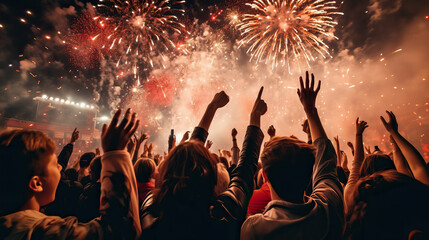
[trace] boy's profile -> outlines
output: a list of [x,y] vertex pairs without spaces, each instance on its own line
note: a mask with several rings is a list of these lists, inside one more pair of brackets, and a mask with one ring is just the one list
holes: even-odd
[[102,157],[100,211],[100,216],[85,224],[78,222],[76,217],[69,217],[47,216],[39,211],[41,207],[54,201],[57,187],[61,177],[61,168],[55,154],[55,144],[47,135],[39,131],[25,130],[14,130],[0,133],[0,239],[135,239],[141,233],[139,220],[137,186],[134,173],[129,154],[125,150],[126,145],[138,126],[135,115],[128,109],[122,122],[117,127],[121,111],[117,111],[108,127],[104,126],[101,138],[104,152]]

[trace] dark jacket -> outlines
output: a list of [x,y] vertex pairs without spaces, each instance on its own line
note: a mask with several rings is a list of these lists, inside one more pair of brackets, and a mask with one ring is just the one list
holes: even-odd
[[[231,181],[226,191],[210,200],[200,202],[199,206],[190,206],[183,203],[179,203],[174,206],[170,206],[169,216],[165,216],[161,219],[151,210],[153,195],[149,194],[144,201],[141,209],[142,239],[235,239],[239,239],[239,234],[241,225],[245,219],[248,204],[252,194],[254,185],[253,181],[253,177],[257,168],[257,162],[259,157],[260,149],[264,135],[258,126],[248,126],[239,162],[233,171]],[[203,128],[196,127],[192,135],[192,139],[200,140],[204,143],[208,134]]]
[[45,205],[44,211],[46,215],[59,216],[61,217],[76,216],[78,205],[79,197],[82,192],[83,188],[82,183],[68,179],[64,172],[68,164],[70,157],[73,152],[73,144],[69,144],[65,145],[62,150],[58,157],[58,162],[62,167],[61,174],[61,178],[57,188],[54,201],[46,206]]

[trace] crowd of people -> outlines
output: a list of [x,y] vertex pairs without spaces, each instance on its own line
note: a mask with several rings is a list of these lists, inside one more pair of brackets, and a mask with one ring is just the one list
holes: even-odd
[[135,113],[128,108],[123,115],[121,109],[117,110],[109,125],[103,125],[100,149],[82,154],[77,167],[66,169],[80,132],[75,128],[69,143],[63,147],[59,156],[55,155],[56,145],[47,135],[39,131],[23,130],[3,131],[0,136],[0,239],[233,239],[429,239],[429,168],[416,148],[401,135],[394,113],[387,111],[387,118],[380,117],[392,144],[392,150],[369,149],[364,147],[363,139],[368,123],[357,118],[354,143],[348,143],[353,155],[348,157],[340,147],[338,136],[333,138],[334,145],[326,134],[317,110],[316,99],[322,84],[307,72],[305,78],[300,77],[300,86],[297,92],[307,119],[302,126],[309,139],[303,141],[293,136],[276,136],[276,127],[270,126],[268,130],[269,139],[263,144],[264,134],[260,127],[262,118],[269,108],[263,99],[263,86],[259,91],[252,109],[241,150],[236,138],[238,130],[231,130],[231,150],[210,151],[211,142],[207,140],[209,129],[217,111],[229,103],[229,96],[223,91],[217,93],[207,107],[199,123],[191,133],[187,132],[178,144],[173,136],[168,139],[169,151],[164,154],[155,154],[146,134],[136,135],[139,124]]

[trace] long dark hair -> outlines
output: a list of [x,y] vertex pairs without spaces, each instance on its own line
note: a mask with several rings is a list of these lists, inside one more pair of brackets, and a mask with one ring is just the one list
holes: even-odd
[[429,230],[429,208],[427,201],[429,194],[429,187],[418,181],[410,177],[392,170],[378,172],[360,179],[353,190],[352,195],[353,201],[347,214],[347,226],[345,230],[345,239],[351,240],[360,239],[407,239],[410,232],[417,229],[426,232]]
[[168,156],[164,162],[160,167],[159,172],[160,187],[154,191],[154,201],[153,208],[158,214],[162,218],[165,212],[173,206],[180,206],[187,205],[193,207],[204,206],[208,206],[210,200],[214,195],[214,190],[217,180],[217,173],[216,162],[209,152],[200,141],[192,141],[181,144],[171,150]]

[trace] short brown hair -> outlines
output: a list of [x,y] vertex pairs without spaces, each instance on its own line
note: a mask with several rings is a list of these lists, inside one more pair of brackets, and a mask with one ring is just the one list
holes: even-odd
[[154,175],[156,168],[156,164],[153,159],[147,158],[141,158],[136,161],[134,168],[137,182],[143,183],[151,181],[149,180],[154,177]]
[[291,196],[295,197],[303,192],[309,184],[315,159],[314,155],[315,147],[295,138],[287,137],[274,137],[266,144],[261,156],[263,168],[270,183],[279,197],[286,200]]
[[2,197],[0,201],[0,216],[17,211],[25,202],[28,188],[28,184],[31,178],[36,175],[43,175],[44,167],[46,163],[42,162],[40,156],[48,154],[54,154],[56,148],[54,142],[44,133],[39,131],[23,130],[14,130],[4,132],[0,134],[0,194]]

